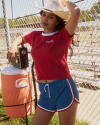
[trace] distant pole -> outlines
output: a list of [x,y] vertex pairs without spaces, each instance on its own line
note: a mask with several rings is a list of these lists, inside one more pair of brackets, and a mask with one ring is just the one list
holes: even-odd
[[42,3],[44,7],[44,0],[42,0]]
[[13,6],[12,3],[13,5],[12,0],[11,1],[11,7],[12,19],[13,21]]
[[6,2],[5,0],[2,0],[3,13],[4,19],[4,24],[5,28],[4,26],[5,30],[5,34],[7,45],[7,50],[8,50],[11,44],[10,41],[10,35],[9,30],[8,19],[7,15]]

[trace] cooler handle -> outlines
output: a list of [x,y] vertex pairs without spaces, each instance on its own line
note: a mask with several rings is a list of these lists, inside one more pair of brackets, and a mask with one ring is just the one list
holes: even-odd
[[[23,78],[16,80],[15,84],[16,88],[19,88],[29,86],[29,83],[27,78]],[[22,82],[22,83],[18,85],[18,83],[20,80],[24,80],[24,79],[28,81],[26,82]]]

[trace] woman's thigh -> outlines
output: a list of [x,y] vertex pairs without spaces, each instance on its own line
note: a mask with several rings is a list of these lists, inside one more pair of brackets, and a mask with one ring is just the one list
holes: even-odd
[[66,110],[59,112],[58,111],[59,117],[59,122],[60,124],[58,125],[75,125],[76,116],[77,112],[78,103],[75,101],[74,101],[71,107]]
[[34,115],[32,125],[48,125],[52,118],[54,114],[55,113],[48,112],[41,109],[37,107]]

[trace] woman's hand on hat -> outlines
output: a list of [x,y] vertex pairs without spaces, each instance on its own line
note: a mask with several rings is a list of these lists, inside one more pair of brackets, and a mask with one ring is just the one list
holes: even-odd
[[17,57],[17,45],[16,44],[12,44],[8,51],[7,56],[8,62],[11,63],[12,63],[12,62],[14,55],[16,59]]
[[65,6],[66,6],[66,2],[70,0],[61,0],[62,5]]

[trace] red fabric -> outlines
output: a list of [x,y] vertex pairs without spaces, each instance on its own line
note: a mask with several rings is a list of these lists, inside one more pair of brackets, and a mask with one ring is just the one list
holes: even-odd
[[68,49],[72,41],[72,39],[73,37],[70,38],[67,31],[66,32],[65,26],[64,28],[53,35],[48,36],[44,36],[42,35],[42,31],[34,31],[24,36],[25,41],[31,45],[32,46],[31,53],[32,56],[34,61],[36,73],[37,75],[37,80],[48,80],[59,79],[72,78],[70,74],[69,69],[67,63],[67,61]]

